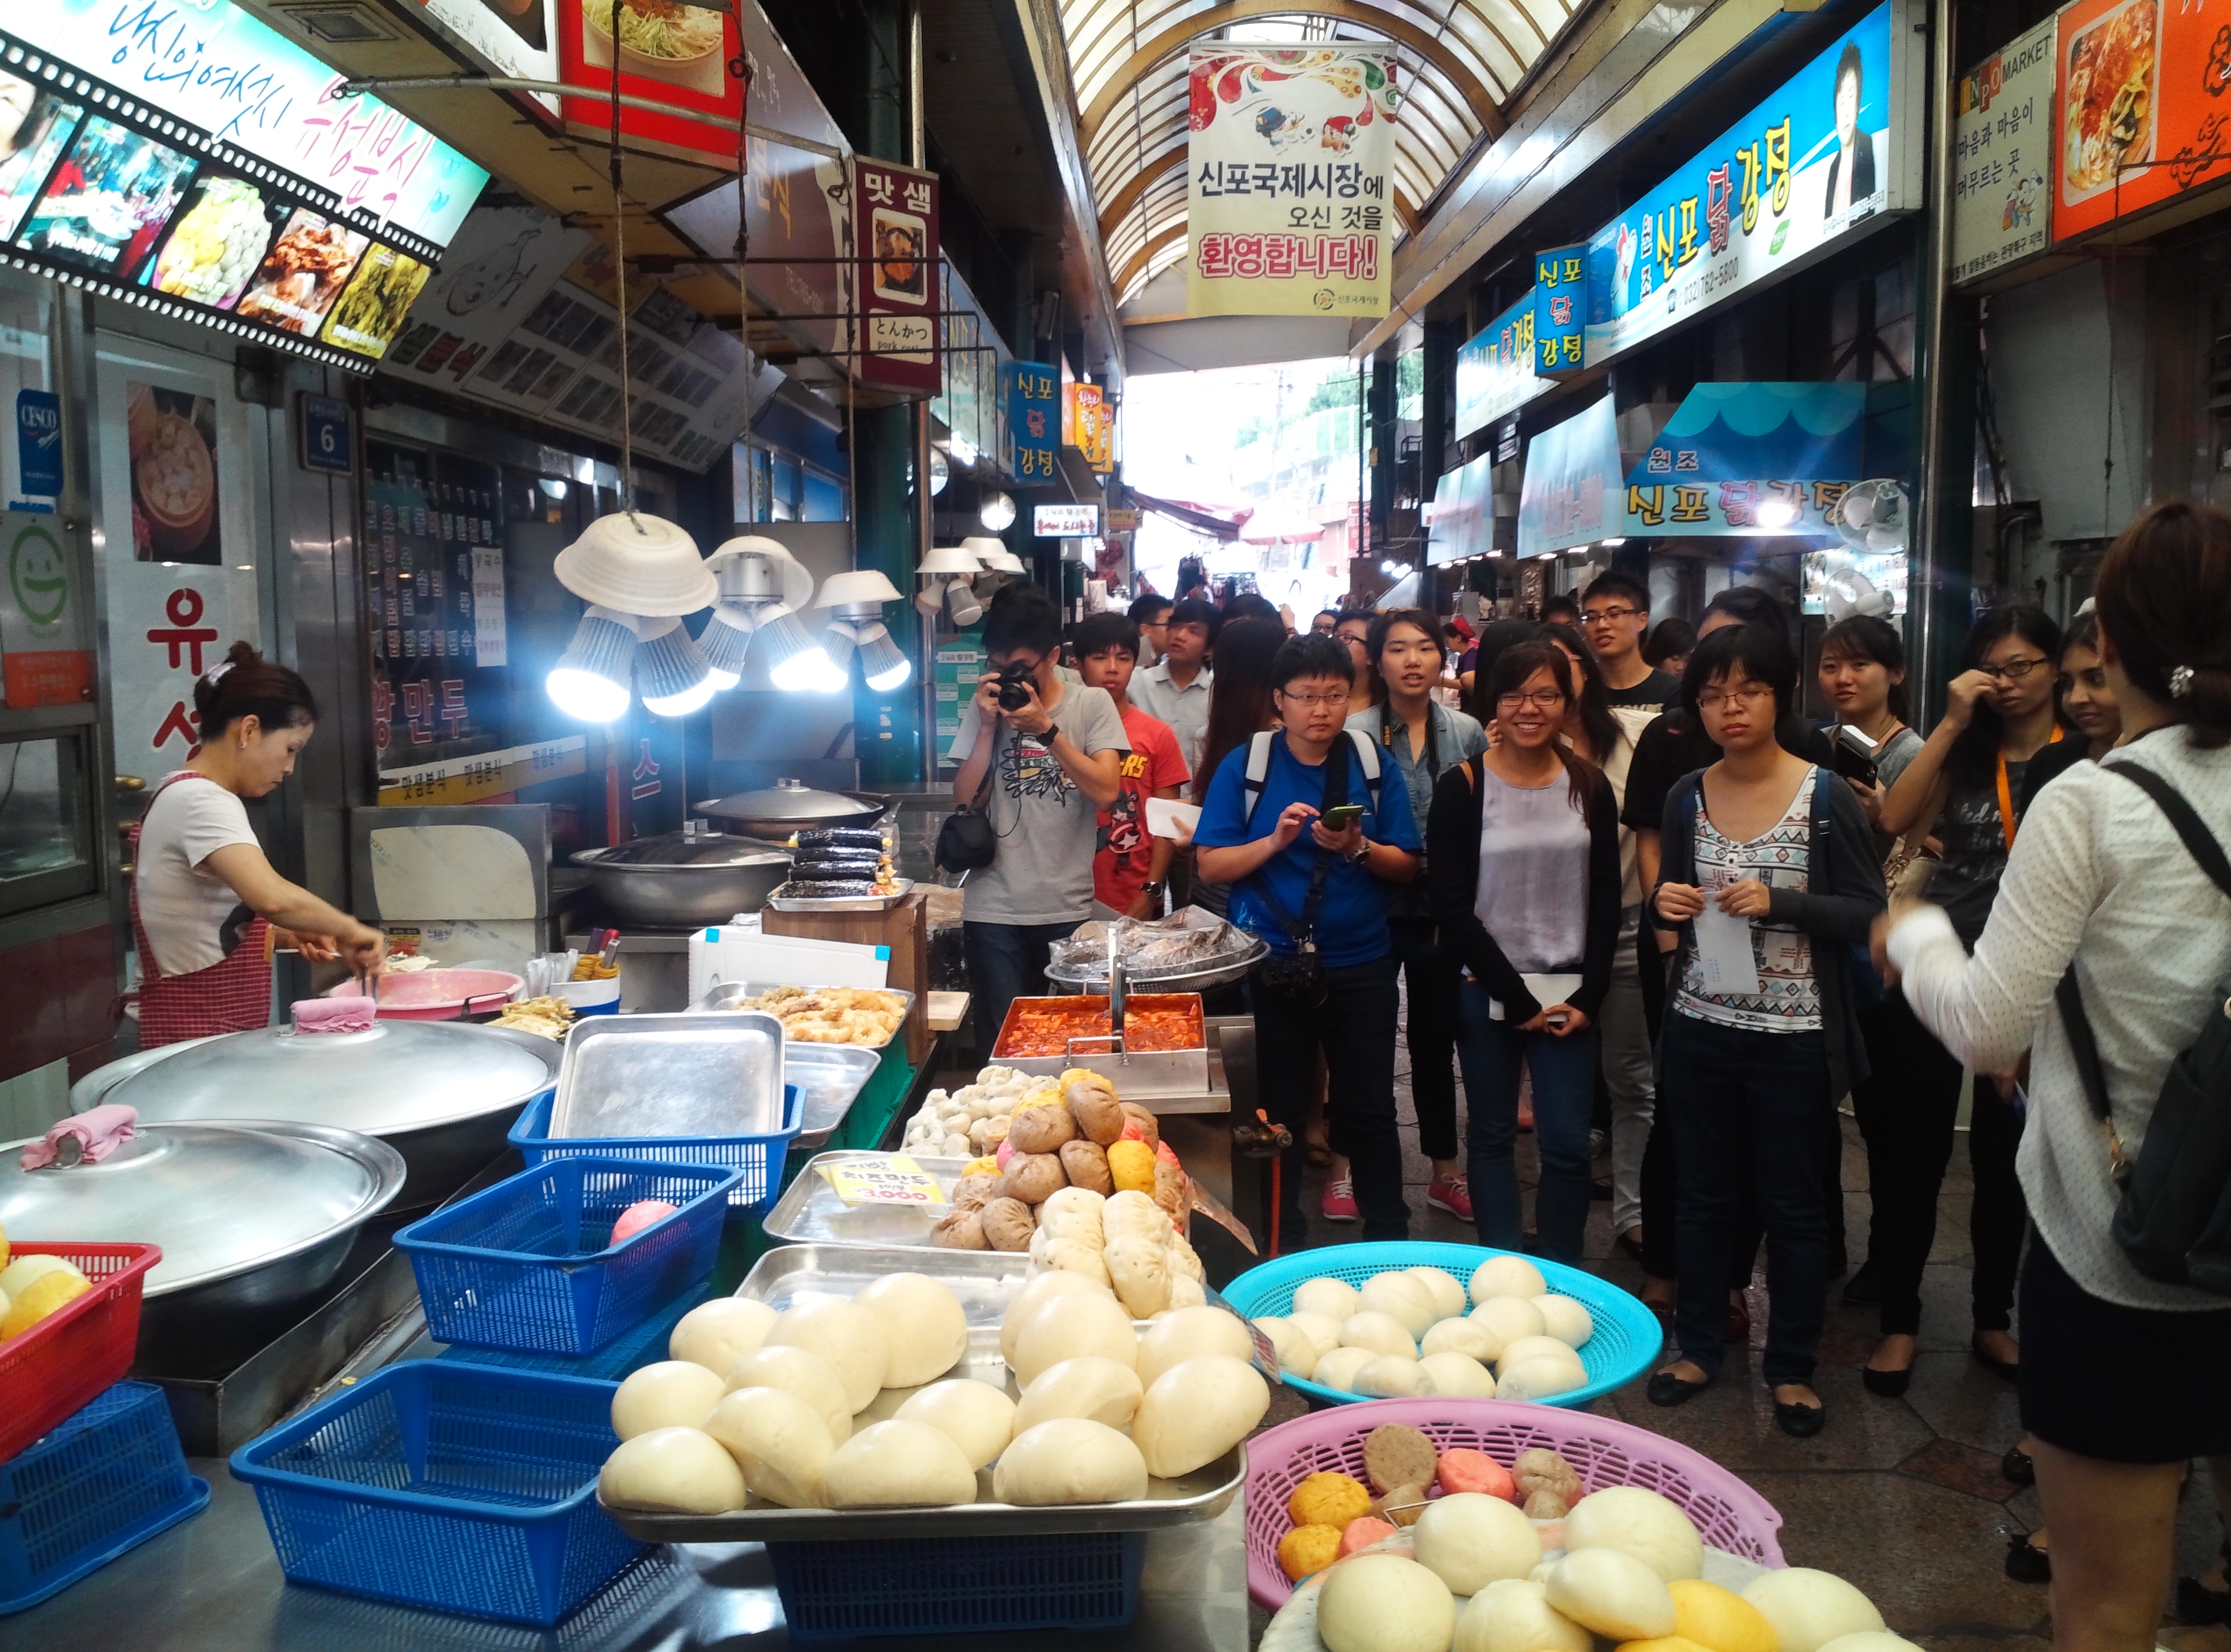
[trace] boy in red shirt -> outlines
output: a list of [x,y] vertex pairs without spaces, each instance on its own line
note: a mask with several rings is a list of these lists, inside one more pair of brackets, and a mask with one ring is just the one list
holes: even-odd
[[1138,658],[1140,638],[1138,625],[1122,614],[1109,612],[1090,616],[1074,628],[1071,639],[1083,683],[1106,691],[1114,699],[1131,748],[1121,761],[1121,793],[1112,804],[1101,809],[1094,872],[1095,897],[1110,909],[1136,919],[1159,917],[1175,840],[1150,835],[1147,831],[1146,799],[1176,800],[1189,777],[1176,736],[1168,725],[1129,704],[1126,693]]

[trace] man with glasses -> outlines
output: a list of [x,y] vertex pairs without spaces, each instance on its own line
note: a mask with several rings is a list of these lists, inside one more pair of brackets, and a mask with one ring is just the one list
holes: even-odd
[[1169,614],[1174,605],[1170,598],[1153,593],[1139,596],[1129,606],[1127,615],[1138,627],[1141,644],[1136,663],[1140,669],[1150,668],[1162,658]]
[[1334,1147],[1348,1157],[1365,1240],[1402,1240],[1408,1231],[1393,1084],[1399,1000],[1384,885],[1414,879],[1423,847],[1406,784],[1383,763],[1371,735],[1343,729],[1355,668],[1344,644],[1314,633],[1286,640],[1271,664],[1277,727],[1232,750],[1213,775],[1193,837],[1201,877],[1231,885],[1231,921],[1267,942],[1272,954],[1252,983],[1259,1097],[1295,1138],[1284,1158],[1276,1244],[1289,1250],[1302,1241],[1303,1121],[1312,1097],[1315,1058],[1322,1050],[1329,1075],[1327,1107]]
[[1653,717],[1673,698],[1679,686],[1676,678],[1644,661],[1639,649],[1651,617],[1648,588],[1639,580],[1620,573],[1606,573],[1591,582],[1581,593],[1581,617],[1584,634],[1596,653],[1611,704],[1614,707],[1647,707]]

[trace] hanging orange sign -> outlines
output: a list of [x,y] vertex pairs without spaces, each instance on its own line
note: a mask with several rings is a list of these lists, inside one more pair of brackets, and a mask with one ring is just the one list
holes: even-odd
[[2231,178],[2231,6],[2221,0],[2077,0],[2058,17],[2057,148],[2053,239],[2063,241],[2208,183]]

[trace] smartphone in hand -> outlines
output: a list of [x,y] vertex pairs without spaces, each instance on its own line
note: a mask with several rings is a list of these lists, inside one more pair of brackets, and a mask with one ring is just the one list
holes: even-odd
[[1364,810],[1364,806],[1359,803],[1342,805],[1325,810],[1320,818],[1328,832],[1340,832],[1359,820]]
[[1875,744],[1857,729],[1848,725],[1841,725],[1832,744],[1832,768],[1840,775],[1872,787],[1879,785],[1879,769],[1873,757]]

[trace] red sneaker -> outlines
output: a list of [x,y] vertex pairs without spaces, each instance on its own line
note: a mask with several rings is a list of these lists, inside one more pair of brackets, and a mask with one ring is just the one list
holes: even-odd
[[1351,1177],[1342,1177],[1329,1182],[1324,1190],[1322,1207],[1322,1216],[1329,1221],[1346,1223],[1360,1221],[1360,1210],[1355,1197]]
[[1426,1202],[1467,1222],[1473,1221],[1473,1208],[1469,1194],[1467,1177],[1460,1175],[1445,1178],[1435,1178],[1429,1182],[1426,1195]]

